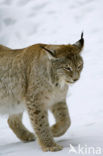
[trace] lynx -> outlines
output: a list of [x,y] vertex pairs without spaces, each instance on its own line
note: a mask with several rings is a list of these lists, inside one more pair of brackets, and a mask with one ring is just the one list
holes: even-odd
[[[84,44],[83,33],[81,35],[81,39],[74,44],[60,45],[36,44],[23,49],[11,49],[0,44],[0,114],[8,114],[8,122],[9,126],[19,139],[25,142],[28,141],[33,141],[37,137],[38,142],[40,145],[43,151],[58,151],[63,148],[55,142],[53,137],[58,137],[64,134],[70,126],[71,122],[69,113],[66,102],[66,96],[68,89],[68,85],[76,82],[80,78],[80,74],[82,70],[83,66],[83,60],[81,56],[81,52]],[[22,122],[22,115],[25,110],[27,110],[33,128],[35,132],[36,136],[28,130],[25,127]],[[51,110],[55,118],[56,123],[50,127],[48,120],[48,110]]]

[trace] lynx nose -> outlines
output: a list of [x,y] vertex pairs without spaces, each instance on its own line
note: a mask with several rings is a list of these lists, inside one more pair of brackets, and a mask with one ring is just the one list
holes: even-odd
[[74,79],[74,82],[78,80],[79,79]]

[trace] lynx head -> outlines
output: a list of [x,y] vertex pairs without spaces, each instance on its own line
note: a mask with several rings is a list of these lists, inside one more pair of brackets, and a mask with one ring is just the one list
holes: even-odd
[[83,32],[81,35],[81,39],[75,43],[74,44],[64,45],[47,45],[43,47],[42,46],[43,50],[47,53],[49,59],[50,59],[52,66],[53,72],[55,76],[55,79],[59,81],[59,83],[60,83],[64,85],[66,83],[73,83],[77,81],[80,77],[80,74],[82,70],[83,66],[83,60],[81,56],[82,55],[80,55],[84,45]]

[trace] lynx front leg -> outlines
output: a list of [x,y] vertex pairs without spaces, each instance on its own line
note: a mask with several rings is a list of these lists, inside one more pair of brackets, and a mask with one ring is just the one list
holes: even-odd
[[25,141],[23,142],[31,141],[35,140],[35,138],[34,134],[28,131],[24,126],[22,122],[22,113],[21,114],[15,115],[13,115],[9,116],[8,121],[9,126],[20,140]]
[[52,106],[51,110],[54,115],[54,116],[56,120],[56,124],[55,124],[51,127],[51,131],[52,131],[54,137],[58,137],[64,134],[68,128],[69,128],[71,123],[68,110],[67,106],[65,102],[61,102],[59,103],[58,103]]
[[37,136],[38,141],[43,151],[58,151],[62,149],[63,148],[59,145],[58,145],[54,142],[52,134],[49,127],[48,118],[47,111],[45,110],[44,103],[45,99],[40,100],[40,96],[43,94],[40,94],[34,97],[35,98],[30,97],[27,101],[27,107],[31,122]]

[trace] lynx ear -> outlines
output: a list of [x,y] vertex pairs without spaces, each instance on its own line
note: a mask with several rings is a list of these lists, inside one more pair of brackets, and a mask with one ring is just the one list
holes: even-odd
[[83,32],[81,34],[81,39],[75,43],[74,42],[75,47],[76,45],[80,50],[81,51],[84,45],[84,43]]
[[48,48],[41,46],[42,50],[43,48],[47,54],[50,60],[51,59],[56,59],[55,51],[53,50],[49,50]]

